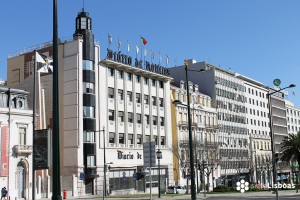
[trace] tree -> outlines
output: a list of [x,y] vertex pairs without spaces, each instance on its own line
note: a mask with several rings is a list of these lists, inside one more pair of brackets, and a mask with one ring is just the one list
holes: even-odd
[[[282,144],[281,151],[282,154],[280,159],[283,161],[291,162],[293,161],[297,161],[299,165],[300,163],[300,132],[296,133],[298,134],[290,134],[284,138],[284,139],[281,144]],[[298,178],[300,174],[299,169],[298,174]],[[299,177],[298,179],[297,177],[297,185],[298,183]]]

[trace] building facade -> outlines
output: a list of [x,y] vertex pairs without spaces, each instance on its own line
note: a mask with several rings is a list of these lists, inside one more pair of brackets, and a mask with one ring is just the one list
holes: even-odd
[[[89,195],[98,195],[104,192],[113,194],[149,192],[150,185],[149,168],[144,168],[143,143],[155,141],[156,150],[162,150],[161,171],[162,188],[173,183],[173,167],[171,145],[172,147],[172,137],[170,107],[170,78],[164,67],[147,62],[137,61],[138,65],[132,64],[132,58],[126,56],[126,63],[124,56],[109,50],[105,59],[100,60],[100,47],[94,40],[92,29],[92,19],[86,11],[78,12],[75,22],[76,27],[72,40],[64,41],[59,44],[58,58],[59,62],[59,113],[61,121],[60,128],[60,140],[62,187],[68,191],[68,196]],[[13,56],[8,59],[8,85],[33,91],[33,75],[34,51],[29,51],[19,55]],[[52,128],[52,74],[45,74],[37,73],[37,129]],[[152,187],[157,191],[158,179],[158,169],[156,165],[151,169],[152,179]],[[38,48],[38,52],[51,57],[53,51],[47,42]],[[136,172],[146,172],[146,177],[137,181]],[[51,177],[51,167],[48,173]],[[31,107],[32,102],[28,102]]]
[[[201,183],[204,183],[204,176],[205,178],[205,182],[209,185],[209,189],[212,190],[215,185],[215,181],[220,177],[220,167],[218,151],[217,114],[216,109],[212,107],[211,101],[212,101],[211,97],[203,94],[198,91],[198,85],[191,82],[189,82],[190,92],[190,100],[192,127],[194,155],[195,162],[196,180],[197,188],[199,191]],[[171,86],[171,103],[177,100],[182,102],[182,104],[173,104],[171,108],[173,128],[173,146],[174,178],[176,185],[186,186],[190,186],[189,178],[190,174],[189,151],[189,141],[188,118],[186,83],[185,81],[181,81],[172,85]],[[204,172],[201,168],[202,161],[206,161],[207,167]]]
[[4,87],[0,87],[0,122],[1,126],[0,131],[1,156],[0,183],[1,188],[6,187],[9,192],[10,199],[17,199],[22,198],[27,199],[31,197],[30,183],[32,182],[32,141],[33,125],[32,121],[33,111],[28,109],[27,97],[28,93],[27,91]]
[[300,109],[296,107],[295,107],[293,103],[287,100],[285,100],[286,110],[287,121],[288,131],[289,134],[295,134],[299,132],[300,130]]
[[[188,69],[199,71],[202,71],[198,73],[194,72],[189,74],[189,80],[200,86],[199,91],[211,97],[212,99],[212,106],[217,108],[218,122],[218,131],[219,153],[221,160],[221,176],[227,185],[231,186],[241,178],[249,180],[249,164],[250,166],[249,158],[250,154],[249,147],[249,136],[247,131],[246,116],[246,102],[244,81],[237,77],[235,73],[228,71],[204,62],[197,62],[194,60],[188,60]],[[177,81],[184,79],[184,66],[170,68],[172,78]]]

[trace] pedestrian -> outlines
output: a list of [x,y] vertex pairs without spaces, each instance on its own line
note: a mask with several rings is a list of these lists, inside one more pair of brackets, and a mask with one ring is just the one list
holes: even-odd
[[8,199],[6,198],[7,196],[8,191],[7,191],[6,187],[3,187],[1,190],[1,200],[4,199]]

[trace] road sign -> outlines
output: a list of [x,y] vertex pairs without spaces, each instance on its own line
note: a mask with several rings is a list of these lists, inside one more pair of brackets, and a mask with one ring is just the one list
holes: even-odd
[[280,79],[275,79],[273,82],[274,86],[278,86],[276,87],[280,86],[281,82]]
[[80,180],[85,180],[85,173],[84,172],[80,172]]
[[144,163],[144,167],[154,167],[156,166],[156,162],[155,147],[155,141],[151,142],[143,143],[143,152],[144,156],[143,157]]

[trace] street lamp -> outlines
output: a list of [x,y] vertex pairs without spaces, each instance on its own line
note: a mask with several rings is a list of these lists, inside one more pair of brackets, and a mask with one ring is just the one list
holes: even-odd
[[[296,85],[294,84],[290,84],[289,86],[282,88],[279,90],[275,90],[272,92],[271,93],[269,89],[269,91],[267,94],[269,105],[268,103],[269,117],[269,123],[270,131],[271,143],[272,157],[272,161],[273,179],[273,184],[277,183],[277,170],[275,156],[275,145],[273,129],[272,111],[271,99],[271,95],[279,92],[285,89],[290,88],[296,87]],[[275,190],[276,196],[276,200],[279,200],[278,193],[278,188],[277,186]],[[275,83],[275,80],[279,80],[277,79],[274,80]],[[278,84],[277,86],[279,86]]]
[[104,125],[102,130],[99,130],[99,132],[103,132],[103,158],[104,170],[103,168],[104,172],[103,188],[103,200],[105,199],[106,193],[106,173],[107,169],[106,158],[106,150],[105,146],[106,148],[105,137],[105,127]]
[[160,190],[161,192],[160,187],[160,178],[161,180],[160,175],[160,159],[162,159],[162,153],[160,149],[158,149],[156,153],[158,161],[158,198],[162,197],[161,196],[161,193]]

